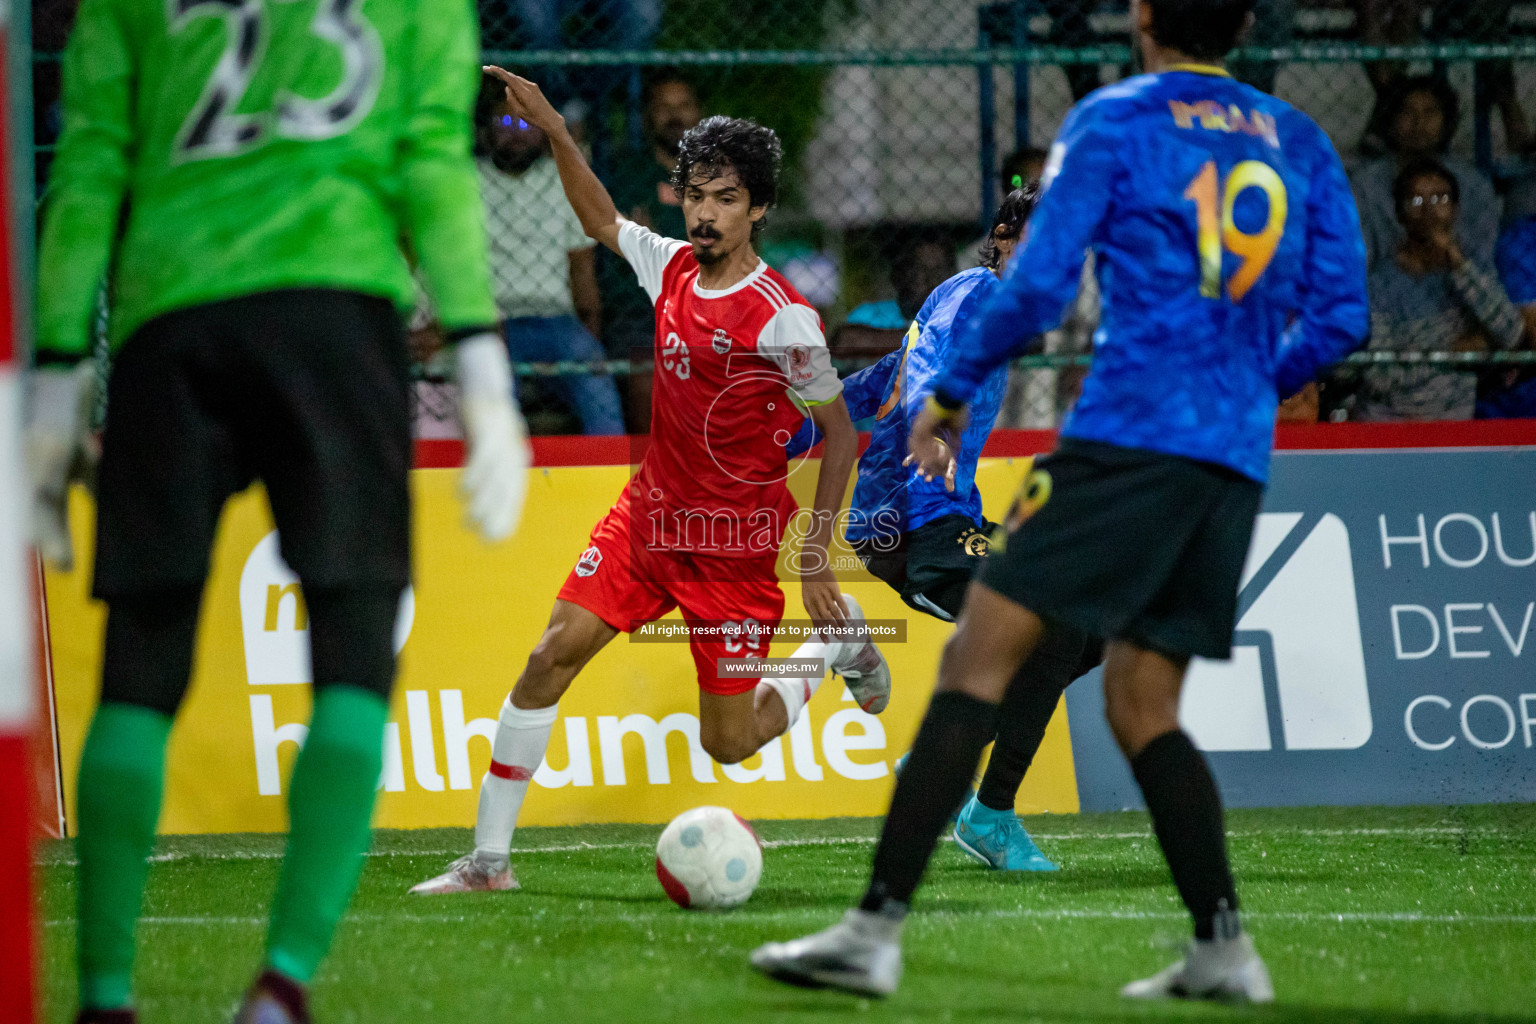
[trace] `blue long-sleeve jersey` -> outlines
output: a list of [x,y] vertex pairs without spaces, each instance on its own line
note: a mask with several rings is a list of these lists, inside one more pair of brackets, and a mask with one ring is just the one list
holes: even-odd
[[934,388],[947,403],[970,401],[995,370],[1039,334],[1057,325],[1077,288],[1086,249],[1094,251],[1103,309],[1091,371],[1062,435],[1222,464],[1261,483],[1266,480],[1277,404],[1361,343],[1368,330],[1365,252],[1359,219],[1342,165],[1330,142],[1311,119],[1278,99],[1232,80],[1217,68],[1197,67],[1139,76],[1095,92],[1069,114],[1047,164],[1044,194],[1030,221],[1025,243],[988,303],[961,338]]
[[[997,366],[973,395],[968,424],[956,456],[955,490],[947,491],[942,480],[924,481],[914,469],[904,466],[910,422],[931,391],[931,383],[949,358],[957,335],[979,311],[997,284],[997,275],[984,267],[958,273],[937,287],[924,303],[900,348],[843,381],[843,396],[853,420],[875,416],[869,447],[860,457],[846,535],[849,541],[910,531],[940,517],[957,514],[981,522],[981,497],[974,480],[978,460],[995,421],[1006,386],[1007,365]],[[809,418],[785,448],[791,458],[819,441]]]

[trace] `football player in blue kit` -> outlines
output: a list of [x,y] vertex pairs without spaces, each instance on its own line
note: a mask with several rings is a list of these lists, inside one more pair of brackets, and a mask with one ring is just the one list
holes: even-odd
[[928,477],[945,475],[968,408],[992,373],[1060,319],[1078,284],[1085,251],[1093,249],[1104,302],[1092,368],[1055,452],[1036,463],[1005,521],[1007,547],[982,561],[943,657],[936,690],[893,795],[864,899],[835,926],[802,939],[759,947],[753,965],[777,979],[882,996],[895,990],[901,973],[900,932],[913,895],[951,810],[964,792],[1013,678],[1053,624],[1065,622],[1106,641],[1105,693],[1108,722],[1139,784],[1175,884],[1193,919],[1194,935],[1181,961],[1122,990],[1125,997],[1274,1000],[1268,972],[1241,924],[1225,841],[1221,799],[1204,758],[1178,724],[1179,697],[1189,657],[1229,658],[1238,585],[1267,476],[1277,404],[1360,343],[1368,331],[1365,255],[1357,213],[1340,160],[1321,128],[1284,102],[1233,80],[1219,64],[1252,20],[1252,0],[1132,0],[1132,22],[1148,73],[1098,90],[1071,111],[1051,152],[1040,201],[1014,265],[961,336],[910,436],[911,456]]
[[[981,253],[982,264],[950,277],[926,298],[901,347],[844,380],[844,396],[854,419],[874,418],[869,445],[861,456],[845,536],[868,570],[898,592],[909,606],[947,622],[955,621],[971,578],[988,553],[994,525],[983,517],[981,496],[974,479],[978,461],[995,422],[1007,386],[1008,365],[996,366],[975,394],[966,426],[958,438],[951,471],[939,479],[927,478],[907,461],[908,432],[950,355],[959,331],[979,312],[1015,253],[1038,194],[1033,185],[1012,191],[1000,205]],[[1066,686],[1101,660],[1102,646],[1073,625],[1058,623],[1019,670],[1019,682],[1009,688],[997,720],[996,742],[978,791],[970,796],[956,816],[955,839],[965,852],[995,870],[1054,871],[1058,867],[1037,848],[1014,811],[1017,794]],[[809,419],[785,448],[792,458],[820,440]]]

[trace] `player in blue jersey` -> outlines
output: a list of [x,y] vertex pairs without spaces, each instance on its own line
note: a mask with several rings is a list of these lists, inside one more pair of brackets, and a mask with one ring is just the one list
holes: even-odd
[[1132,21],[1149,73],[1099,90],[1068,115],[1048,164],[1043,195],[1013,268],[962,336],[909,438],[912,456],[930,478],[945,474],[969,404],[997,367],[1058,321],[1076,286],[1086,250],[1092,248],[1104,298],[1092,369],[1055,453],[1035,465],[1006,519],[1007,547],[983,561],[944,654],[937,689],[895,791],[863,902],[830,930],[755,950],[752,963],[775,978],[878,995],[893,992],[900,978],[900,928],[927,861],[990,736],[1008,684],[1050,623],[1066,622],[1107,640],[1106,717],[1136,777],[1195,933],[1182,961],[1122,990],[1125,996],[1273,1000],[1269,975],[1242,927],[1225,845],[1221,800],[1204,758],[1178,726],[1179,697],[1189,656],[1229,657],[1238,584],[1267,474],[1277,404],[1362,341],[1368,329],[1364,242],[1343,167],[1321,129],[1287,104],[1235,81],[1217,64],[1251,21],[1252,0],[1134,0]]
[[[968,422],[958,441],[952,472],[943,479],[928,479],[906,463],[908,432],[951,352],[957,334],[981,308],[1010,261],[1036,201],[1035,187],[1013,190],[1000,205],[982,254],[982,265],[954,275],[934,290],[922,306],[902,346],[876,363],[844,379],[844,396],[853,419],[874,418],[870,443],[861,457],[845,536],[868,570],[898,592],[910,607],[953,623],[976,568],[987,554],[993,525],[982,516],[981,494],[974,481],[977,463],[996,418],[1007,385],[1007,364],[999,364],[978,390]],[[1063,624],[1054,630],[1019,670],[1019,685],[1010,686],[1000,713],[994,748],[981,784],[957,815],[954,838],[964,851],[995,870],[1054,871],[1057,867],[1034,844],[1014,811],[1017,794],[1066,685],[1099,661],[1100,645],[1075,627]],[[806,451],[819,439],[809,419],[785,448],[791,457]]]

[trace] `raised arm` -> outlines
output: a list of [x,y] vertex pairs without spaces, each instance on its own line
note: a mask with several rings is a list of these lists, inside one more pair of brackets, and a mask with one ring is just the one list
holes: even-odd
[[1356,203],[1339,158],[1319,130],[1319,145],[1326,148],[1311,178],[1311,189],[1307,201],[1306,291],[1298,317],[1282,338],[1276,369],[1276,385],[1279,398],[1285,401],[1314,379],[1319,372],[1360,346],[1370,330],[1365,250]]
[[[976,315],[958,332],[945,369],[938,374],[924,407],[912,421],[908,461],[925,480],[943,478],[952,490],[955,456],[966,421],[966,407],[993,370],[1024,350],[1035,337],[1058,325],[1078,289],[1087,249],[1110,209],[1113,188],[1118,172],[1115,134],[1096,126],[1091,103],[1073,109],[1053,146],[1042,184],[1045,192],[1032,215],[1024,244],[1012,260],[1005,276]],[[1051,187],[1062,177],[1070,183],[1064,188]]]
[[587,236],[618,254],[623,255],[619,245],[619,229],[627,219],[620,215],[609,193],[587,163],[584,156],[571,135],[562,116],[557,112],[534,83],[497,66],[485,66],[484,70],[504,83],[508,103],[515,115],[541,129],[548,138],[565,193]]
[[847,618],[840,591],[827,551],[837,519],[843,508],[848,479],[857,457],[858,438],[841,394],[828,402],[811,406],[810,417],[825,440],[814,500],[814,518],[802,544],[800,559],[803,603],[810,618],[819,625],[843,622]]

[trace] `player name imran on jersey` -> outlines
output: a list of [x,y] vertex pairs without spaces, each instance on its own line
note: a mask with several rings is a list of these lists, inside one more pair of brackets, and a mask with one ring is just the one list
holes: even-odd
[[1192,103],[1170,100],[1169,107],[1177,127],[1191,130],[1197,127],[1204,130],[1251,135],[1262,139],[1275,148],[1280,148],[1275,118],[1270,114],[1257,110],[1246,113],[1235,104],[1223,104],[1213,100],[1205,100]]

